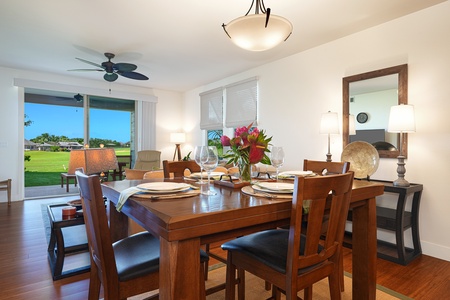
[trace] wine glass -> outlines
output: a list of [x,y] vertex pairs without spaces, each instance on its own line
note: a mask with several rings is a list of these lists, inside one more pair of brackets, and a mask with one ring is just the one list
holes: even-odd
[[203,148],[208,147],[206,146],[196,146],[194,149],[194,156],[195,162],[199,165],[201,170],[200,177],[200,181],[196,182],[199,184],[206,184],[207,182],[203,180],[203,166],[201,160],[201,152]]
[[279,168],[283,165],[285,156],[284,152],[283,147],[282,147],[275,146],[271,148],[271,162],[272,166],[276,168],[276,179],[278,182]]
[[212,171],[217,167],[218,163],[218,157],[217,148],[214,146],[204,146],[206,147],[202,147],[200,157],[201,162],[203,169],[207,172],[208,176],[208,189],[206,192],[202,192],[202,194],[207,195],[216,195],[216,192],[210,190],[210,176]]

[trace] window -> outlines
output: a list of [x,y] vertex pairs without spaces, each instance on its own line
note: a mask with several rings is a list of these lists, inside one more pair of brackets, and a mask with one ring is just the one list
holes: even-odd
[[225,127],[232,128],[243,126],[247,126],[252,123],[257,127],[257,103],[258,97],[257,78],[252,78],[247,80],[232,84],[225,87],[226,98],[226,106]]
[[[220,138],[224,133],[232,135],[236,127],[247,126],[252,123],[257,127],[257,99],[258,101],[257,77],[252,78],[229,85],[224,88],[219,88],[209,91],[200,94],[201,108],[201,115],[200,128],[207,131],[208,145],[213,145],[218,148],[219,156],[222,157],[223,153],[223,149]],[[224,102],[226,107],[225,114],[223,110]],[[223,120],[225,117],[225,125]]]

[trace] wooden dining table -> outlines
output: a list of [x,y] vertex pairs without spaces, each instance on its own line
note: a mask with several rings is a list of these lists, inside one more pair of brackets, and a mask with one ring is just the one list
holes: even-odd
[[[112,237],[116,241],[128,235],[128,218],[132,219],[154,235],[160,237],[160,267],[159,298],[175,300],[186,299],[201,300],[201,287],[200,276],[196,276],[195,270],[200,271],[200,258],[198,254],[201,245],[225,240],[259,231],[289,225],[292,201],[286,198],[274,199],[244,194],[241,190],[219,185],[211,184],[211,188],[218,194],[209,196],[201,194],[192,197],[172,199],[147,199],[133,196],[128,199],[120,212],[115,209],[121,191],[145,182],[158,181],[168,181],[183,182],[182,178],[170,179],[128,180],[102,183],[103,195],[109,200],[108,211]],[[364,181],[354,180],[350,207],[353,211],[352,234],[352,291],[353,299],[363,299],[370,300],[376,298],[376,267],[377,249],[376,226],[376,196],[383,194],[385,188],[381,184]]]

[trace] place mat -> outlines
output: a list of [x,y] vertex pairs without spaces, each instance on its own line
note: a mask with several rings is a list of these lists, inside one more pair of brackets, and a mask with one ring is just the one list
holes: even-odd
[[270,193],[260,192],[255,190],[250,186],[245,186],[240,190],[245,194],[251,196],[267,198],[274,199],[272,200],[281,199],[292,199],[292,194],[280,193]]

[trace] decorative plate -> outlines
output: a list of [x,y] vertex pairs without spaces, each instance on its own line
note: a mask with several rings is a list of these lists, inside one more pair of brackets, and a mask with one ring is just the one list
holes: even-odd
[[358,118],[356,118],[359,123],[366,123],[368,120],[368,114],[364,112],[362,112],[358,114],[357,117]]
[[369,143],[362,141],[356,141],[347,145],[344,149],[341,156],[341,161],[346,161],[350,162],[350,170],[354,172],[354,178],[366,178],[371,175],[375,173],[379,165],[379,155],[377,149]]

